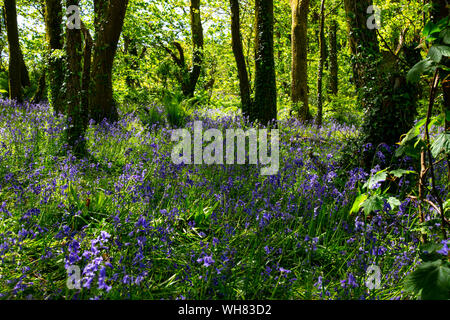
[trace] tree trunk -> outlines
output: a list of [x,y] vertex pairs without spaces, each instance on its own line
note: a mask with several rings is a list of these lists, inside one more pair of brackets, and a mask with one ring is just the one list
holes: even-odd
[[330,94],[334,95],[338,95],[338,65],[337,32],[337,20],[332,20],[329,32],[330,52],[330,83],[329,90]]
[[48,68],[49,92],[49,101],[53,109],[57,113],[61,113],[65,112],[64,103],[65,96],[63,87],[64,81],[64,72],[63,59],[59,54],[55,54],[57,50],[63,50],[63,46],[62,11],[62,5],[60,0],[45,0],[45,15],[46,35],[49,48]]
[[307,40],[307,26],[310,0],[291,0],[292,22],[292,60],[291,89],[291,100],[295,108],[300,102],[299,116],[303,121],[307,121],[311,119],[309,107],[308,89],[307,64],[308,47]]
[[273,30],[273,0],[255,0],[255,23],[256,27],[255,46],[255,99],[254,103],[255,107],[255,118],[264,125],[277,118],[277,102],[276,81],[274,55]]
[[6,24],[7,36],[9,47],[9,95],[10,99],[16,99],[19,103],[23,101],[22,93],[21,70],[22,54],[20,48],[17,22],[16,1],[14,0],[5,0],[4,3],[5,20]]
[[364,117],[361,129],[361,135],[359,139],[361,146],[370,146],[364,154],[362,159],[367,169],[371,165],[375,151],[382,143],[393,145],[399,141],[402,135],[410,129],[416,114],[416,103],[417,89],[406,82],[404,67],[397,61],[391,63],[380,54],[378,39],[376,30],[369,28],[367,22],[371,15],[367,13],[367,8],[373,4],[373,0],[344,0],[349,32],[349,41],[352,54],[353,80],[357,90],[358,98],[358,103],[364,110]]
[[197,83],[200,76],[203,60],[204,39],[203,34],[203,29],[201,20],[200,9],[200,0],[191,0],[190,9],[191,29],[192,33],[193,55],[192,67],[189,73],[189,80],[184,90],[184,95],[191,98],[194,94]]
[[112,72],[113,64],[119,38],[123,27],[124,19],[128,3],[128,0],[111,0],[109,1],[101,0],[94,1],[96,30],[91,78],[93,83],[90,105],[93,119],[99,123],[105,118],[111,121],[118,121],[118,114],[115,103],[113,99],[112,78]]
[[86,27],[82,21],[81,24],[81,29],[83,36],[84,40],[83,59],[83,63],[81,97],[81,103],[83,122],[86,128],[89,118],[90,109],[89,102],[89,92],[91,80],[91,65],[92,53],[93,41],[89,31]]
[[194,96],[197,83],[201,73],[204,54],[203,56],[204,42],[203,29],[201,20],[200,7],[200,0],[191,0],[190,5],[190,21],[192,37],[193,51],[193,59],[191,68],[188,70],[186,63],[182,46],[177,42],[172,42],[178,51],[179,57],[168,47],[164,45],[160,40],[159,43],[164,50],[169,54],[179,69],[176,77],[181,86],[181,89],[185,97],[190,98]]
[[241,102],[242,108],[242,112],[244,116],[251,117],[252,109],[252,104],[250,92],[250,87],[249,78],[246,65],[245,56],[244,57],[242,42],[240,28],[240,21],[239,0],[230,0],[231,12],[231,27],[232,45],[233,51],[237,66],[238,72],[240,91]]
[[[67,65],[68,72],[66,81],[67,91],[67,114],[70,119],[68,133],[68,143],[73,148],[76,153],[82,153],[84,149],[82,146],[83,139],[80,139],[84,133],[84,127],[80,96],[81,88],[81,76],[82,68],[81,64],[82,60],[82,45],[81,30],[76,28],[72,29],[66,28],[66,43]],[[73,5],[79,6],[78,0],[66,0],[67,7]]]
[[[367,8],[373,5],[373,0],[344,0],[344,4],[347,17],[347,22],[349,30],[349,41],[351,52],[354,57],[353,68],[354,82],[357,89],[364,87],[368,78],[372,78],[373,76],[367,68],[369,60],[371,63],[379,54],[379,46],[376,31],[367,28],[367,21],[369,17],[367,13]],[[375,69],[371,71],[376,71],[376,67]]]
[[29,73],[23,57],[22,50],[20,54],[21,66],[21,84],[23,87],[27,87],[31,85],[31,82],[29,77]]
[[46,83],[46,70],[44,69],[39,79],[38,83],[38,87],[32,98],[31,102],[35,104],[36,104],[42,101],[44,95]]
[[140,57],[137,47],[136,40],[127,36],[123,37],[124,42],[125,62],[129,69],[129,70],[126,76],[126,83],[129,88],[133,88],[140,87],[140,83],[138,79],[135,78],[135,74],[139,67],[139,61]]
[[324,29],[325,17],[324,12],[325,0],[321,0],[320,19],[319,42],[320,52],[318,72],[318,83],[317,87],[318,93],[317,92],[318,106],[318,112],[316,120],[316,124],[320,127],[322,125],[323,115],[323,99],[322,90],[324,61],[326,52],[325,51],[325,36]]

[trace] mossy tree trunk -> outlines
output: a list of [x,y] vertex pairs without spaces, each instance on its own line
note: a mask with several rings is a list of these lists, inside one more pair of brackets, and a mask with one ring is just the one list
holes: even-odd
[[255,0],[255,24],[256,28],[255,45],[255,86],[254,115],[262,124],[266,124],[277,118],[277,100],[275,67],[274,56],[273,25],[274,16],[273,15],[273,0]]
[[45,18],[46,34],[48,45],[48,72],[49,90],[48,95],[50,104],[56,113],[64,113],[65,88],[64,87],[64,59],[61,54],[63,49],[63,37],[62,18],[63,12],[61,0],[45,0]]
[[[70,119],[68,126],[68,143],[73,148],[75,153],[84,153],[84,140],[83,138],[85,126],[83,119],[83,112],[81,104],[81,90],[82,58],[83,60],[82,49],[82,41],[81,30],[76,28],[66,28],[66,44],[67,66],[68,71],[66,80],[67,92],[66,100],[67,106],[67,115]],[[67,0],[66,3],[67,7],[74,5],[79,6],[79,0]]]
[[375,151],[381,144],[393,145],[398,142],[403,134],[409,131],[416,115],[416,87],[407,83],[405,76],[410,67],[405,65],[396,57],[392,61],[392,54],[384,58],[380,51],[376,28],[369,28],[367,23],[371,15],[367,13],[368,7],[373,5],[373,0],[344,0],[349,32],[349,42],[352,55],[353,79],[358,95],[358,102],[364,110],[364,117],[359,141],[361,145],[371,146],[363,158],[364,165],[369,167],[372,162]]
[[298,109],[300,120],[307,121],[311,119],[311,114],[309,109],[308,84],[308,79],[307,75],[308,63],[307,59],[308,55],[308,40],[307,33],[308,17],[310,2],[309,0],[291,0],[292,22],[291,42],[292,50],[292,62],[291,85],[291,101],[294,107],[301,107]]
[[367,26],[367,22],[370,16],[367,13],[367,8],[373,5],[373,0],[344,0],[344,4],[347,17],[347,21],[349,32],[349,44],[353,58],[352,65],[353,69],[354,83],[357,89],[365,87],[369,79],[373,77],[376,71],[378,59],[380,58],[379,45],[375,28],[370,30]]

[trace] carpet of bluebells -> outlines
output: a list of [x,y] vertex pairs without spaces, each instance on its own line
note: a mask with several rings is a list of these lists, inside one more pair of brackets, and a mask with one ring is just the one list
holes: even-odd
[[[171,127],[165,122],[146,124],[134,113],[124,114],[118,123],[90,123],[86,136],[89,157],[78,158],[71,153],[65,142],[66,125],[63,116],[55,117],[47,105],[18,105],[4,99],[0,103],[0,299],[409,299],[402,289],[402,279],[419,264],[417,235],[412,231],[417,223],[417,207],[405,197],[395,211],[388,205],[368,218],[361,214],[349,214],[359,188],[371,174],[360,168],[348,167],[340,156],[346,142],[357,135],[357,128],[329,122],[319,131],[314,126],[305,126],[293,119],[279,121],[280,139],[280,169],[277,175],[261,177],[258,165],[176,165],[172,163]],[[192,128],[194,120],[202,120],[204,129],[246,127],[245,121],[235,116],[211,117],[195,113],[185,126]],[[370,291],[366,285],[366,269],[373,263],[381,268],[381,288]],[[391,164],[392,147],[380,146],[375,156],[373,174],[379,167]],[[81,270],[81,289],[68,287],[68,272],[75,265]],[[399,197],[410,183],[406,178],[400,182]],[[407,165],[406,160],[395,160],[398,165]]]

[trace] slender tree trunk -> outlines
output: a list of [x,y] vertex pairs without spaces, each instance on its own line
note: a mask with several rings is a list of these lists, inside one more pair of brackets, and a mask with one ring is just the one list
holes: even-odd
[[325,0],[321,1],[320,21],[319,40],[320,54],[318,72],[318,84],[317,88],[318,92],[317,96],[318,102],[318,112],[316,120],[316,124],[320,127],[322,125],[323,115],[323,97],[322,90],[324,61],[326,52],[325,51],[325,35],[324,31],[325,17],[324,12]]
[[81,101],[82,115],[85,129],[88,123],[90,110],[89,101],[90,92],[91,74],[91,65],[92,53],[93,41],[89,31],[86,27],[82,21],[81,25],[81,29],[83,36],[84,40],[83,59],[83,67],[82,76]]
[[96,30],[91,78],[92,80],[92,92],[90,104],[93,119],[99,123],[105,118],[111,121],[118,121],[118,114],[115,103],[113,99],[112,76],[112,69],[117,46],[122,29],[125,15],[128,3],[128,0],[111,0],[109,1],[101,0],[94,1]]
[[330,52],[330,85],[329,90],[330,94],[334,95],[338,95],[338,67],[337,32],[337,23],[334,19],[331,23],[329,32]]
[[[82,45],[81,30],[76,28],[72,29],[66,28],[66,43],[67,65],[68,72],[66,81],[67,89],[67,114],[70,119],[68,133],[68,144],[74,149],[76,153],[84,151],[82,138],[84,131],[83,116],[81,106],[80,91],[81,93],[81,78],[82,68],[81,64],[82,60]],[[67,7],[73,5],[79,6],[78,0],[66,0]]]
[[307,121],[311,119],[309,107],[308,89],[307,64],[308,46],[307,31],[309,7],[310,1],[308,0],[291,0],[292,22],[292,60],[291,89],[291,100],[294,106],[300,103],[299,115],[302,120]]
[[7,36],[9,48],[9,95],[10,99],[14,99],[19,102],[23,102],[22,91],[21,72],[22,54],[20,48],[17,22],[16,1],[14,0],[5,0],[4,3],[5,20],[6,24]]
[[193,58],[191,71],[189,73],[189,79],[184,91],[185,96],[190,97],[194,96],[196,86],[201,73],[203,58],[204,41],[200,10],[200,0],[191,0],[190,7],[190,16],[192,36],[193,52]]
[[252,104],[250,92],[250,87],[249,78],[246,65],[245,58],[243,51],[242,41],[240,29],[240,23],[239,0],[230,0],[231,10],[231,25],[232,45],[233,51],[237,66],[238,72],[239,81],[240,89],[240,94],[242,107],[242,111],[245,116],[251,117],[252,109]]
[[193,49],[192,67],[188,70],[182,46],[177,42],[173,42],[173,44],[177,49],[179,57],[168,47],[164,45],[160,40],[159,43],[170,56],[178,67],[179,71],[176,77],[180,84],[184,96],[189,98],[194,96],[197,83],[201,73],[204,54],[203,55],[204,43],[203,28],[202,26],[200,10],[200,0],[191,0],[190,5],[190,20]]
[[124,41],[125,61],[126,65],[128,66],[129,70],[128,74],[126,76],[126,83],[129,88],[133,88],[140,87],[140,83],[138,79],[134,78],[131,74],[136,72],[139,68],[139,56],[137,47],[136,40],[127,36],[122,37]]
[[273,30],[273,0],[255,0],[255,23],[256,27],[255,48],[255,99],[254,103],[255,109],[255,116],[261,123],[266,124],[277,118],[277,102],[276,81],[274,55]]
[[51,105],[56,113],[61,113],[65,112],[64,103],[65,98],[63,85],[64,83],[64,73],[63,58],[61,58],[59,54],[54,54],[63,49],[62,8],[61,0],[45,0],[45,15],[46,35],[49,48],[48,67],[49,93],[48,91],[50,105]]

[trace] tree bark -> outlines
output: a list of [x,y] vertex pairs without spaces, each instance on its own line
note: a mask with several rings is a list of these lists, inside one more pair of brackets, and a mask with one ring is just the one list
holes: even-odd
[[45,15],[46,35],[49,48],[48,59],[49,101],[53,109],[57,113],[61,113],[65,112],[64,107],[64,100],[65,98],[63,86],[64,82],[64,72],[63,59],[56,52],[63,49],[62,11],[62,5],[60,0],[45,0]]
[[189,80],[186,84],[184,90],[184,95],[188,97],[193,97],[197,83],[200,76],[203,60],[204,39],[203,34],[203,29],[201,20],[200,9],[200,0],[191,0],[190,9],[191,30],[192,34],[193,54],[193,58],[191,71],[189,73]]
[[330,52],[330,57],[329,55],[330,63],[330,85],[329,90],[330,94],[334,95],[338,95],[338,65],[337,32],[337,21],[333,20],[331,23],[329,32]]
[[367,11],[368,7],[373,5],[373,0],[344,0],[349,32],[349,43],[352,54],[353,82],[357,88],[358,104],[364,109],[364,116],[359,139],[360,147],[370,145],[363,154],[363,162],[367,169],[371,166],[376,149],[383,143],[391,146],[398,142],[403,134],[411,128],[416,114],[416,102],[417,90],[414,86],[407,83],[404,68],[397,60],[392,63],[388,62],[392,55],[387,59],[380,53],[377,31],[368,25],[368,19],[373,18]]
[[86,128],[89,118],[90,109],[89,102],[90,91],[91,75],[91,65],[92,53],[93,41],[89,31],[86,27],[82,21],[81,24],[81,29],[83,36],[84,40],[83,59],[83,63],[81,97],[81,103],[83,122]]
[[373,61],[379,53],[379,44],[376,31],[367,28],[367,21],[369,17],[367,13],[367,8],[373,5],[373,0],[344,0],[344,4],[347,17],[347,23],[349,30],[349,43],[351,51],[354,57],[353,68],[354,82],[357,89],[359,89],[365,86],[367,78],[372,76],[367,70],[365,62],[368,61]]
[[[67,114],[70,119],[68,126],[68,143],[74,150],[77,153],[83,150],[82,145],[82,139],[80,139],[84,133],[84,127],[80,96],[81,90],[81,78],[82,68],[81,64],[82,60],[82,45],[81,30],[76,28],[72,29],[66,28],[66,43],[67,65],[68,72],[66,81],[67,91]],[[67,7],[73,5],[79,6],[78,0],[66,0]]]
[[100,123],[104,118],[113,121],[118,120],[118,114],[115,103],[113,99],[112,78],[112,72],[113,64],[118,42],[123,26],[128,0],[112,0],[108,1],[102,0],[95,0],[94,5],[96,26],[96,30],[93,59],[91,77],[92,83],[92,92],[90,104],[93,119]]
[[242,108],[242,112],[244,116],[251,117],[252,109],[252,102],[250,92],[250,85],[245,58],[243,50],[241,34],[240,29],[240,19],[239,0],[230,0],[231,12],[231,27],[232,45],[233,51],[237,66],[239,81],[241,102]]
[[179,71],[176,76],[177,79],[180,84],[183,95],[188,98],[193,97],[195,92],[197,83],[201,73],[203,60],[204,56],[203,52],[204,46],[204,40],[200,9],[200,0],[190,0],[190,22],[192,39],[193,49],[192,67],[188,70],[182,46],[177,42],[172,43],[178,51],[179,57],[168,47],[161,42],[163,41],[158,41],[162,48],[168,53],[179,68]]
[[291,0],[292,22],[292,60],[291,89],[291,100],[295,108],[300,102],[299,115],[300,119],[304,121],[310,120],[311,116],[309,108],[309,100],[308,96],[307,57],[308,53],[307,34],[308,17],[310,1],[308,0]]
[[44,69],[39,79],[38,83],[38,87],[34,94],[32,99],[31,102],[35,104],[36,104],[42,101],[43,99],[46,83],[46,70]]
[[23,57],[22,51],[20,50],[21,51],[20,56],[21,64],[21,84],[23,87],[27,87],[31,85],[31,83],[28,70]]
[[319,39],[320,55],[319,59],[318,76],[318,83],[317,87],[318,93],[317,92],[318,106],[318,113],[316,119],[316,123],[319,128],[322,124],[323,116],[323,97],[322,92],[324,60],[325,60],[325,36],[324,29],[325,17],[324,12],[325,0],[321,0],[321,5],[320,14]]
[[16,99],[19,103],[23,101],[22,91],[21,72],[21,64],[23,60],[22,55],[20,48],[17,21],[16,0],[5,0],[4,3],[5,20],[6,24],[7,36],[9,48],[9,95],[10,99]]
[[255,118],[263,124],[266,124],[273,120],[277,120],[277,102],[276,81],[274,55],[273,28],[273,0],[255,0],[255,23],[256,27],[255,46],[255,99],[254,104],[255,108]]
[[139,67],[139,63],[140,57],[137,47],[136,40],[127,36],[123,37],[124,42],[125,62],[130,70],[126,76],[126,82],[128,87],[133,88],[140,87],[139,79],[136,79],[132,74],[133,72],[134,76]]

